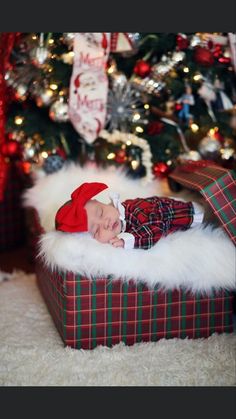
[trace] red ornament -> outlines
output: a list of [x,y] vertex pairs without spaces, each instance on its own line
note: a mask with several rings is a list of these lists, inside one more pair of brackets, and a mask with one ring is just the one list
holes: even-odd
[[176,111],[180,111],[182,109],[183,105],[180,103],[176,103],[175,105],[175,109]]
[[115,160],[117,163],[121,163],[121,164],[125,162],[127,160],[126,151],[122,150],[119,150],[116,154]]
[[228,57],[220,57],[218,61],[221,63],[226,64],[227,64],[231,63],[231,59]]
[[164,125],[162,122],[158,121],[154,121],[149,123],[147,129],[147,133],[150,135],[157,135],[161,133],[163,129]]
[[13,140],[9,140],[9,141],[2,144],[0,149],[1,153],[4,157],[13,158],[15,158],[20,157],[21,153],[21,146],[18,142]]
[[166,163],[162,162],[157,162],[159,163],[155,163],[153,167],[153,172],[156,177],[166,177],[170,171],[170,169],[169,167]]
[[178,48],[178,50],[183,50],[188,48],[189,42],[187,36],[183,34],[178,34],[176,38],[176,44]]
[[194,53],[194,60],[200,65],[208,67],[214,64],[214,57],[212,53],[209,49],[202,47],[198,46],[200,47],[196,47]]
[[218,44],[216,44],[214,48],[213,53],[214,57],[217,58],[221,56],[222,54],[222,46]]
[[151,71],[151,67],[149,63],[144,60],[138,60],[134,68],[134,73],[143,78],[147,76],[150,72]]

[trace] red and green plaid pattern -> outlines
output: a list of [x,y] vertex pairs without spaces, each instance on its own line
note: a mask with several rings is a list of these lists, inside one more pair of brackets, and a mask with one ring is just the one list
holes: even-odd
[[2,201],[0,201],[0,251],[5,251],[12,248],[16,247],[24,241],[25,237],[25,233],[24,210],[22,206],[21,199],[22,193],[24,186],[24,181],[20,172],[18,168],[14,163],[9,163],[6,186],[4,192],[4,197]]
[[232,170],[228,170],[224,168],[216,166],[200,167],[195,167],[194,171],[186,170],[184,165],[177,168],[168,176],[180,184],[190,189],[197,190],[201,193],[209,204],[220,221],[223,227],[233,242],[236,244],[236,172]]
[[74,348],[92,349],[99,345],[104,345],[110,347],[120,342],[130,345],[143,341],[156,341],[162,338],[194,338],[207,337],[216,332],[220,333],[233,331],[232,314],[232,293],[225,291],[215,292],[210,296],[175,290],[166,292],[150,290],[142,283],[137,285],[133,281],[125,282],[118,279],[100,278],[90,280],[80,275],[67,272],[63,273],[47,269],[39,258],[36,268],[38,283],[59,332],[65,344]]

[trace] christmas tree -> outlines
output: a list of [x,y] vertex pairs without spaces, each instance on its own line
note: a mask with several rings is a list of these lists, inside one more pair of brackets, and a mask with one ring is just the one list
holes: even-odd
[[1,145],[1,159],[17,159],[27,173],[41,168],[48,174],[60,169],[66,161],[74,161],[82,165],[89,161],[104,167],[111,164],[126,167],[128,175],[151,179],[155,176],[166,176],[177,165],[187,160],[210,160],[225,167],[234,168],[236,161],[236,71],[235,33],[43,33],[15,33],[10,46],[4,49],[4,34],[1,35],[1,53],[5,58],[3,72],[7,95],[5,111],[5,135]]

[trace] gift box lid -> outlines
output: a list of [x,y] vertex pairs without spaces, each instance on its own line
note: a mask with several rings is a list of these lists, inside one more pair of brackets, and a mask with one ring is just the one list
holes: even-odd
[[196,162],[191,162],[178,166],[169,176],[169,177],[185,187],[190,189],[199,191],[210,205],[221,224],[235,245],[236,245],[236,172],[233,170],[229,170],[213,163],[211,164],[204,161],[200,161]]

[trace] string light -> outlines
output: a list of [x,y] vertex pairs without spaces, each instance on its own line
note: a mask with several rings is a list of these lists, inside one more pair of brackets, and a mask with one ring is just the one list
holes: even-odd
[[16,125],[21,125],[23,123],[24,119],[24,118],[20,116],[16,116],[14,121]]
[[110,160],[114,159],[116,155],[114,154],[116,153],[110,153],[107,155],[107,159]]
[[136,160],[132,160],[131,163],[132,169],[135,170],[136,170],[139,165],[139,162]]
[[188,67],[184,67],[183,71],[186,73],[190,72],[189,71],[189,68]]
[[135,128],[136,132],[143,133],[143,131],[144,131],[142,127],[138,126]]
[[193,77],[194,81],[198,81],[202,79],[202,75],[200,74],[195,74]]
[[135,113],[133,116],[133,121],[138,121],[141,117],[139,113]]
[[55,90],[59,89],[58,88],[58,85],[54,83],[50,84],[50,89]]
[[144,104],[144,108],[147,109],[151,108],[150,107],[149,104]]
[[132,143],[129,139],[126,143],[127,146],[130,146]]
[[193,123],[192,123],[190,127],[191,127],[191,130],[195,133],[199,130],[199,126],[197,124]]
[[48,153],[45,151],[44,150],[41,154],[41,155],[45,160],[48,156]]

